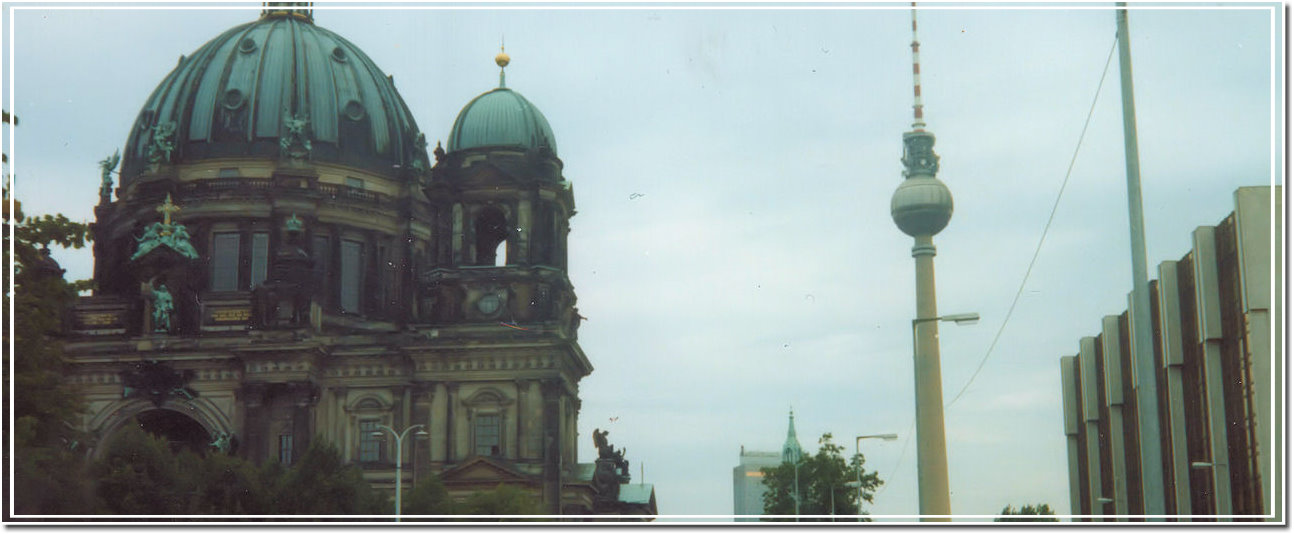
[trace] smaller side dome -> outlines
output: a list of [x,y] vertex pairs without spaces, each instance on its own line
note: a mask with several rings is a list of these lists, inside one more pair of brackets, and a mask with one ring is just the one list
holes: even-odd
[[480,148],[519,148],[524,150],[546,147],[556,156],[557,148],[554,135],[545,117],[537,108],[521,95],[504,86],[478,96],[466,105],[455,120],[448,139],[448,152]]

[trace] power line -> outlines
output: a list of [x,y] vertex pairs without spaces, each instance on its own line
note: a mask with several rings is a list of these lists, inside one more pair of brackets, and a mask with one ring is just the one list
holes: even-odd
[[950,407],[958,401],[971,385],[982,369],[998,343],[1022,295],[1030,275],[1035,265],[1049,229],[1052,224],[1065,189],[1069,181],[1087,130],[1093,116],[1098,99],[1118,42],[1116,37],[1112,45],[1087,117],[1084,124],[1068,168],[1032,257],[1003,321],[984,357],[980,361],[975,371],[958,393],[944,408]]

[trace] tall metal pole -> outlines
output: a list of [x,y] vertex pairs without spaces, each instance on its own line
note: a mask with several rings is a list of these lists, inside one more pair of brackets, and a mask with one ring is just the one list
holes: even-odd
[[1137,403],[1137,422],[1139,433],[1142,495],[1145,515],[1161,515],[1165,513],[1164,488],[1156,380],[1153,355],[1145,237],[1139,169],[1139,160],[1126,3],[1119,1],[1116,13],[1120,67],[1124,134],[1133,282],[1132,343],[1134,389]]

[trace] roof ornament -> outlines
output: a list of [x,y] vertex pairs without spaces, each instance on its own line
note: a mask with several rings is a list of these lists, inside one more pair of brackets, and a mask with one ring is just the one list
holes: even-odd
[[153,223],[145,228],[143,235],[137,238],[137,250],[130,258],[131,261],[137,260],[160,246],[166,246],[187,259],[196,260],[200,256],[190,241],[190,236],[185,226],[181,224],[172,222],[172,215],[182,209],[173,203],[169,192],[165,202],[154,210],[163,215],[163,221]]
[[501,39],[500,53],[496,55],[495,60],[496,64],[500,67],[500,79],[499,88],[506,88],[505,79],[505,68],[510,62],[510,56],[505,52],[502,37]]
[[100,200],[101,204],[107,204],[111,202],[111,195],[113,187],[113,181],[111,176],[120,160],[120,152],[118,149],[114,154],[100,161],[99,164],[101,171],[101,177]]
[[291,217],[285,220],[284,225],[285,230],[290,233],[294,232],[298,233],[303,231],[304,227],[303,221],[300,220],[294,211]]
[[311,142],[305,130],[309,123],[309,115],[301,114],[292,114],[285,106],[283,114],[283,124],[286,131],[280,138],[281,155],[297,160],[304,159],[308,156],[311,150]]
[[155,125],[152,129],[150,145],[148,145],[146,155],[150,164],[155,165],[170,161],[174,147],[173,140],[177,124],[173,121],[166,121]]
[[264,7],[261,14],[261,18],[283,18],[290,17],[313,23],[313,2],[307,1],[266,1],[262,3]]

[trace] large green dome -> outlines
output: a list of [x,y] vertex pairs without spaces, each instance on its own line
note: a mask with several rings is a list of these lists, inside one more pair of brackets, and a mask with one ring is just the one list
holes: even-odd
[[500,87],[477,97],[467,104],[459,114],[452,128],[448,141],[448,152],[480,148],[510,148],[531,149],[545,147],[555,155],[557,151],[555,138],[547,121],[539,110],[520,94],[505,87]]
[[304,136],[309,139],[308,161],[342,164],[390,174],[420,158],[416,123],[392,82],[360,49],[337,34],[315,25],[310,17],[280,10],[224,32],[181,60],[146,101],[128,138],[122,172],[123,185],[159,157],[150,147],[159,135],[170,140],[172,147],[164,156],[167,163],[189,163],[209,159],[235,157],[281,157],[280,141],[292,133],[287,121],[305,119]]

